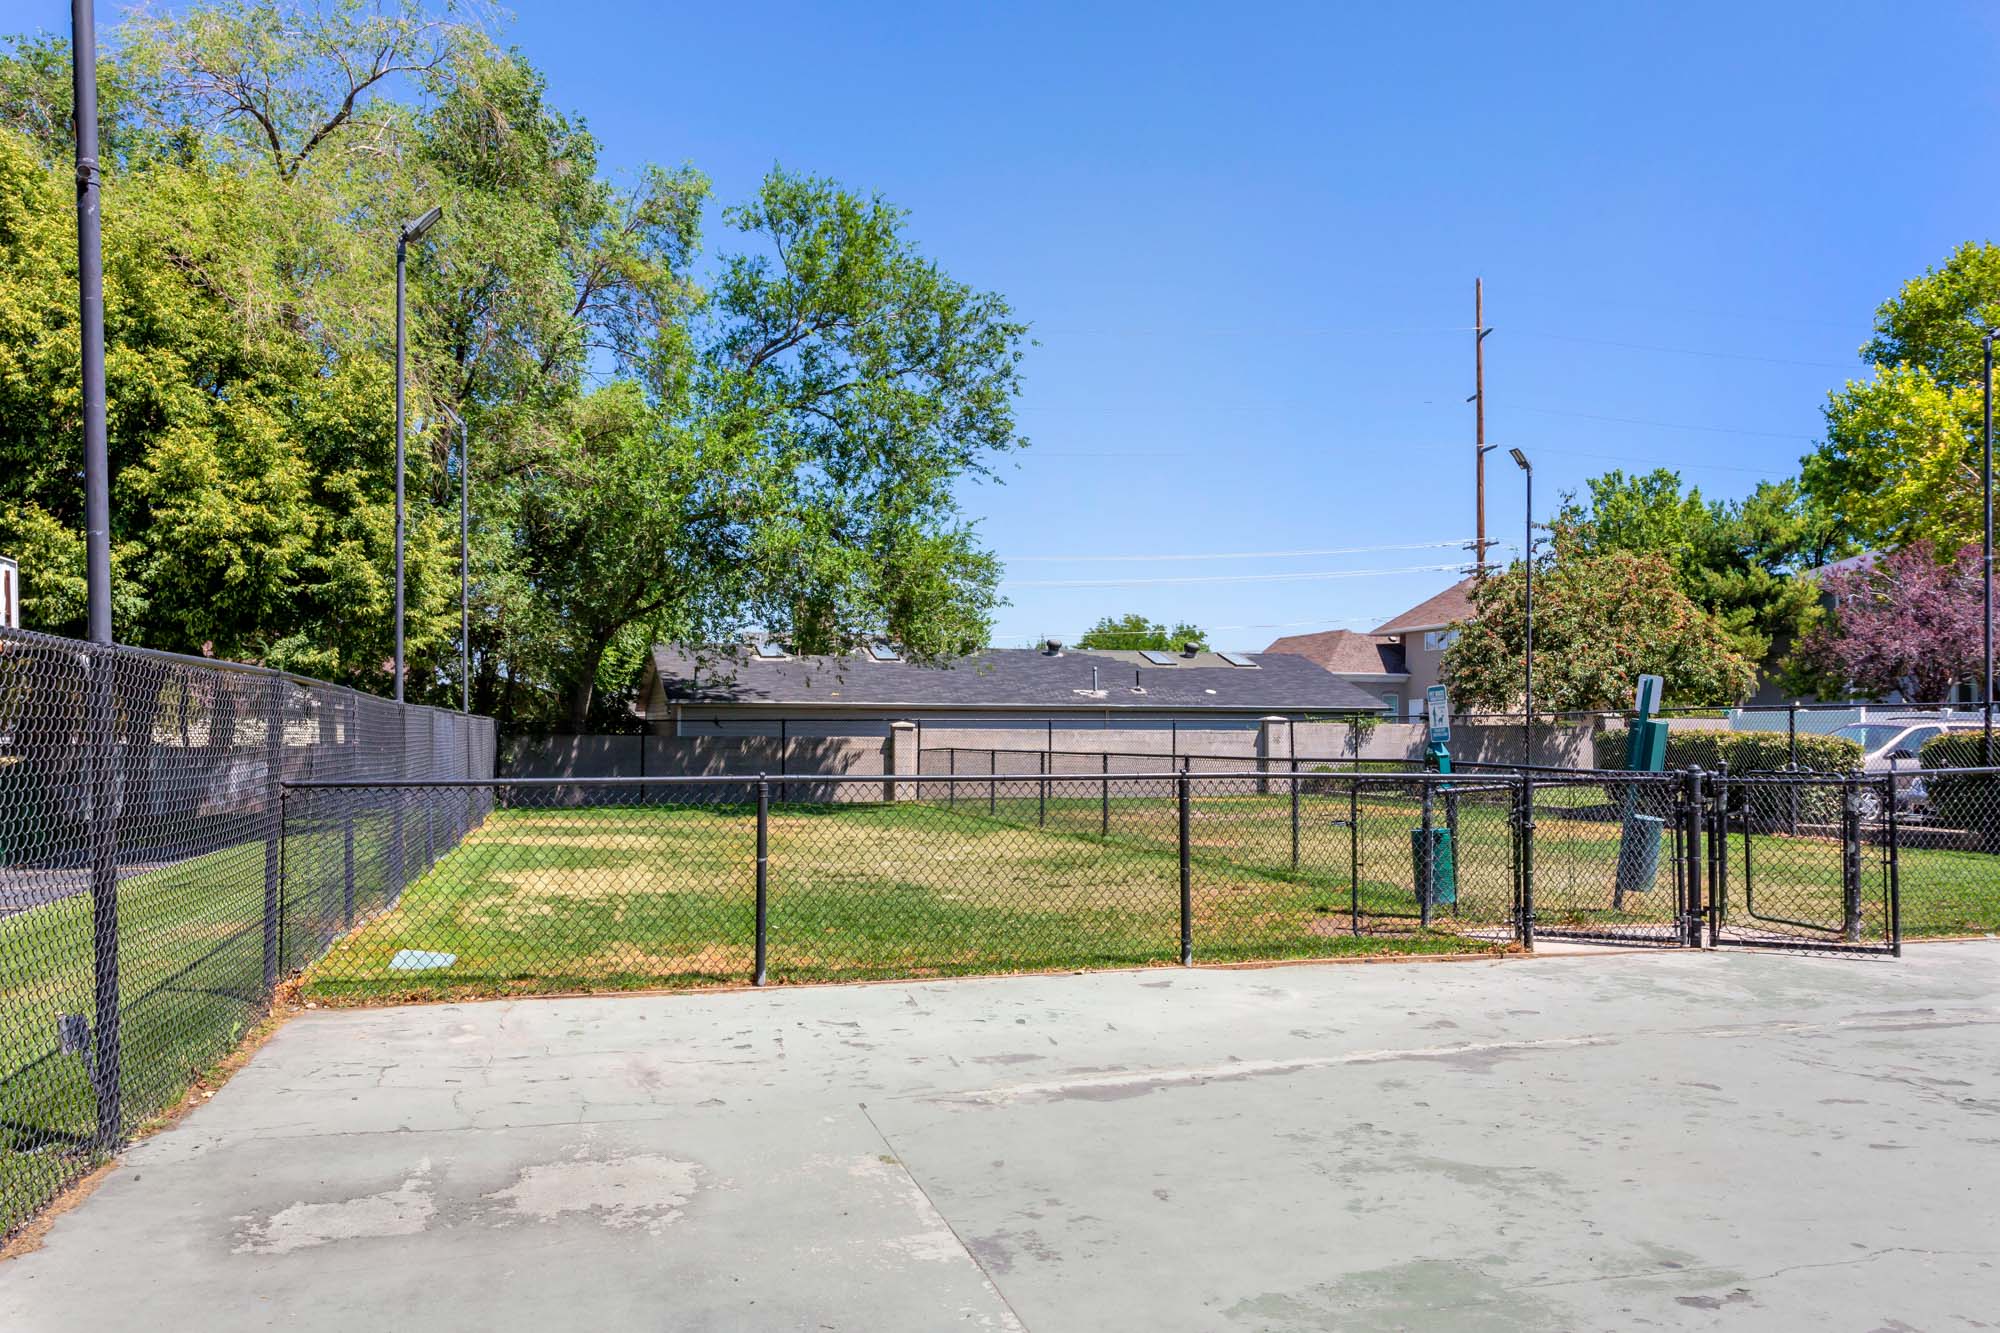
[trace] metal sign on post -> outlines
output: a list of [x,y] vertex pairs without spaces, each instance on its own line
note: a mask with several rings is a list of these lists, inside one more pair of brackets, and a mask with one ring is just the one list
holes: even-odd
[[1658,710],[1663,689],[1662,677],[1650,674],[1638,675],[1635,699],[1635,712],[1638,718],[1643,720],[1651,717]]
[[1436,745],[1449,743],[1451,733],[1451,718],[1446,686],[1436,683],[1426,689],[1426,701],[1430,743]]

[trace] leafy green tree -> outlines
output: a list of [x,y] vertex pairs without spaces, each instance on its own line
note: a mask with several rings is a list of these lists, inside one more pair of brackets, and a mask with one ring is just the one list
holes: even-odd
[[1123,616],[1102,618],[1079,638],[1077,646],[1082,649],[1179,651],[1186,644],[1193,643],[1205,648],[1208,644],[1206,633],[1192,624],[1180,623],[1171,626],[1150,620],[1142,614],[1130,613]]
[[1587,482],[1588,499],[1567,495],[1553,525],[1563,547],[1589,556],[1614,551],[1658,554],[1672,566],[1679,589],[1715,618],[1737,652],[1768,667],[1819,621],[1818,588],[1804,573],[1847,551],[1836,522],[1793,482],[1762,482],[1750,496],[1735,502],[1706,500],[1697,487],[1684,489],[1679,474],[1664,468],[1633,477],[1617,469]]
[[1867,546],[1890,550],[1923,541],[1946,553],[1978,539],[1981,522],[1982,332],[2000,322],[2000,247],[1967,242],[1938,267],[1910,281],[1877,311],[1874,336],[1861,351],[1873,374],[1832,393],[1825,408],[1826,438],[1803,462],[1804,493],[1841,520],[1846,535]]
[[[1012,415],[1024,329],[1000,297],[962,285],[908,243],[900,211],[822,180],[775,170],[751,201],[722,215],[737,248],[697,270],[707,182],[690,167],[645,169],[628,189],[606,181],[591,134],[548,103],[543,78],[519,52],[500,52],[456,4],[227,0],[125,22],[102,69],[107,167],[105,222],[116,626],[128,642],[272,662],[386,692],[391,625],[393,249],[397,222],[439,203],[446,217],[411,254],[409,641],[413,698],[455,699],[457,438],[440,408],[460,412],[473,435],[475,705],[517,725],[602,725],[619,719],[652,638],[730,639],[756,624],[812,652],[892,637],[919,659],[953,655],[984,643],[1000,572],[957,506],[953,487],[1020,442]],[[0,62],[0,542],[22,559],[28,623],[73,634],[82,622],[81,495],[72,459],[78,428],[66,49],[23,39]]]
[[[1628,706],[1638,674],[1662,675],[1667,701],[1683,707],[1734,703],[1750,693],[1756,682],[1755,663],[1732,648],[1728,632],[1681,590],[1672,565],[1663,557],[1616,549],[1590,554],[1558,546],[1557,555],[1537,565],[1534,590],[1535,703],[1538,711],[1602,710]],[[1518,712],[1522,705],[1526,632],[1524,568],[1518,563],[1479,582],[1472,591],[1477,615],[1463,624],[1441,663],[1441,675],[1458,709]]]

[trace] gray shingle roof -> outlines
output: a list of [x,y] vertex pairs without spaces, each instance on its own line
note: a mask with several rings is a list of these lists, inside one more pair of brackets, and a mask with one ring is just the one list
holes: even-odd
[[[1254,668],[1214,665],[1134,666],[1128,655],[1071,650],[1055,656],[1031,649],[993,649],[941,667],[873,661],[862,655],[765,660],[694,653],[670,644],[655,647],[651,666],[662,681],[669,702],[738,705],[895,706],[1056,710],[1159,709],[1289,712],[1380,711],[1380,700],[1302,657],[1286,654],[1253,654]],[[1101,698],[1090,695],[1093,666],[1097,668]]]
[[1332,672],[1377,675],[1408,675],[1402,644],[1347,630],[1333,630],[1319,633],[1281,637],[1268,646],[1266,652],[1291,654],[1304,657]]

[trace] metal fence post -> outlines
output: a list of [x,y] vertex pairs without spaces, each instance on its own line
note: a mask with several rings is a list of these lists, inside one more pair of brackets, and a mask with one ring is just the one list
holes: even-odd
[[[385,887],[385,903],[392,906],[398,899],[406,881],[405,868],[404,822],[408,790],[399,786],[392,790],[390,799],[391,823],[388,865],[388,881]],[[408,777],[407,710],[400,707],[397,711],[398,733],[395,778],[402,779]]]
[[1520,810],[1518,822],[1519,842],[1517,857],[1520,882],[1518,935],[1524,949],[1530,951],[1534,948],[1535,905],[1534,896],[1534,844],[1536,825],[1534,814],[1533,779],[1531,774],[1524,772],[1520,778],[1519,796]]
[[1430,927],[1435,894],[1434,789],[1430,782],[1424,780],[1421,787],[1421,821],[1419,849],[1416,858],[1417,886],[1420,927]]
[[[1860,794],[1853,774],[1843,780],[1842,807],[1842,842],[1843,936],[1848,943],[1859,943],[1862,934],[1860,841],[1861,834]],[[1892,804],[1895,798],[1893,769],[1888,779],[1887,798]]]
[[283,731],[283,706],[282,679],[273,673],[267,690],[265,758],[266,768],[263,951],[262,987],[267,997],[275,987],[280,969],[280,921],[281,909],[280,870],[283,829],[281,772]]
[[1704,795],[1704,773],[1698,765],[1688,769],[1685,778],[1684,799],[1686,803],[1685,825],[1686,837],[1685,859],[1687,886],[1687,896],[1683,911],[1682,934],[1687,947],[1701,948],[1701,922],[1704,915],[1702,881],[1703,859],[1702,818],[1701,812]]
[[1038,827],[1046,827],[1047,805],[1049,790],[1048,774],[1051,768],[1052,752],[1045,751],[1041,757],[1039,766],[1041,774],[1039,785],[1038,802]]
[[357,797],[354,792],[341,792],[339,798],[343,809],[342,836],[343,878],[342,882],[343,904],[343,927],[351,928],[354,923],[356,882],[354,808]]
[[98,1151],[110,1152],[122,1140],[122,1058],[117,855],[119,784],[115,768],[118,758],[115,722],[114,650],[107,644],[92,645],[85,656],[90,703],[83,730],[91,759],[90,822],[94,1005],[94,1027],[90,1070],[95,1100]]
[[947,783],[948,799],[948,809],[955,810],[957,785],[955,780],[956,768],[956,747],[947,750],[948,764],[948,774],[951,780]]
[[760,774],[757,786],[755,922],[755,968],[753,984],[763,987],[767,980],[768,872],[769,784],[765,775]]
[[1108,837],[1109,825],[1109,784],[1108,777],[1110,756],[1108,752],[1101,756],[1101,768],[1104,775],[1101,781],[1100,824],[1100,837]]
[[[1795,773],[1799,771],[1797,736],[1797,725],[1798,709],[1797,702],[1793,701],[1788,707],[1788,765],[1791,772]],[[1789,835],[1796,836],[1798,829],[1799,799],[1798,783],[1794,782],[1787,784],[1787,831]]]
[[1899,837],[1898,819],[1893,781],[1891,778],[1884,807],[1886,813],[1887,859],[1887,889],[1888,929],[1892,956],[1901,957]]
[[1298,872],[1300,857],[1300,813],[1299,772],[1297,758],[1293,757],[1290,761],[1290,852],[1291,868],[1294,873]]
[[1356,936],[1360,936],[1359,907],[1359,877],[1361,861],[1361,831],[1359,826],[1358,779],[1350,774],[1349,789],[1350,877],[1350,910],[1352,931]]
[[1190,779],[1184,768],[1176,779],[1178,815],[1179,884],[1180,894],[1180,961],[1183,966],[1191,965],[1192,953],[1191,847],[1190,832]]
[[994,817],[997,813],[997,750],[989,750],[989,817]]

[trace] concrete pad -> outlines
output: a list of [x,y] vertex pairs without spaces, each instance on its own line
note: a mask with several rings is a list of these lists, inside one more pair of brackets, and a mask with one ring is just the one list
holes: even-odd
[[214,1329],[1112,1329],[1983,1328],[2000,1323],[2000,942],[1912,947],[1903,961],[1637,951],[1520,961],[1125,973],[699,995],[532,1001],[309,1014],[288,1025],[206,1108],[131,1153],[94,1196],[53,1225],[43,1249],[0,1267],[0,1326],[9,1330]]

